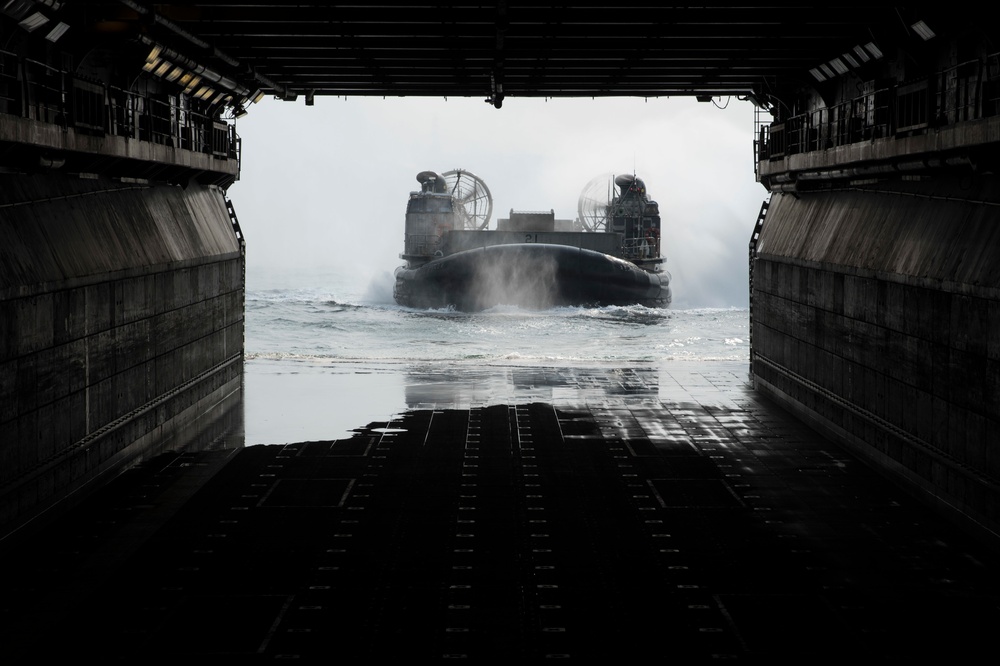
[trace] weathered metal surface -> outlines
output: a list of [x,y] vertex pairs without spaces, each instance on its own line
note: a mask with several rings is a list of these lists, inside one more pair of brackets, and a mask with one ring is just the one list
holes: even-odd
[[34,177],[6,174],[0,192],[0,389],[0,533],[4,534],[116,466],[166,446],[185,446],[179,435],[193,428],[211,428],[226,415],[215,406],[232,403],[241,390],[243,335],[243,256],[220,190],[203,187],[133,187],[106,180],[87,180],[55,175]]
[[[239,256],[240,245],[232,229],[221,190],[193,185],[189,188],[129,184],[108,180],[86,179],[54,174],[33,176],[6,174],[0,176],[0,294],[10,296],[30,293],[35,286],[62,280],[83,280],[91,276],[128,271],[139,273],[155,271],[158,265],[188,261],[200,262],[206,256]],[[196,284],[180,288],[198,289]]]
[[174,172],[194,174],[201,172],[212,172],[220,175],[228,175],[230,182],[239,175],[239,160],[222,158],[203,152],[198,152],[156,142],[130,139],[123,136],[97,136],[54,124],[5,114],[0,127],[0,144],[7,144],[19,149],[43,150],[58,155],[63,159],[68,156],[87,155],[93,163],[98,164],[103,160],[105,165],[117,159],[123,165],[119,170],[127,174],[129,165],[140,165],[146,169],[151,164],[169,165]]
[[868,192],[859,189],[802,196],[776,195],[761,237],[754,281],[754,370],[758,387],[781,398],[791,409],[874,460],[933,502],[989,532],[1000,532],[1000,465],[995,434],[1000,431],[1000,308],[1000,230],[995,223],[997,188],[994,177],[985,175],[972,187],[974,199],[947,192],[947,180],[931,188],[936,194]]
[[[972,294],[988,294],[1000,287],[1000,266],[995,259],[1000,253],[1000,227],[995,223],[1000,210],[1000,184],[994,176],[981,176],[972,188],[954,178],[921,191],[881,192],[857,188],[829,193],[814,193],[796,200],[790,195],[774,195],[768,223],[762,232],[757,251],[763,256],[788,258],[797,261],[848,267],[851,273],[867,277],[872,274],[905,276],[908,281],[918,282]],[[884,307],[883,316],[905,316],[902,308]],[[829,291],[803,284],[805,294]]]

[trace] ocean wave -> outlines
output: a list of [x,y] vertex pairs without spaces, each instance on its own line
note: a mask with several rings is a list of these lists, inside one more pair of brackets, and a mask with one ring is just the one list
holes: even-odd
[[349,364],[370,364],[400,366],[424,365],[473,367],[480,366],[528,365],[533,366],[589,365],[614,366],[658,365],[667,362],[681,363],[726,361],[749,362],[748,354],[742,353],[719,354],[713,353],[687,353],[676,349],[673,353],[644,355],[626,354],[622,355],[598,356],[548,353],[540,354],[525,354],[514,352],[495,354],[477,353],[459,354],[449,357],[426,355],[403,356],[339,355],[316,353],[276,352],[245,352],[244,359],[247,363],[273,362],[320,368]]
[[368,303],[357,289],[344,288],[333,282],[314,287],[286,289],[259,289],[248,292],[245,325],[246,360],[256,363],[275,361],[320,366],[341,363],[488,365],[545,365],[618,364],[727,360],[748,360],[749,311],[744,308],[648,308],[643,306],[563,307],[535,311],[506,305],[473,314],[448,308],[431,310],[407,308],[394,303]]

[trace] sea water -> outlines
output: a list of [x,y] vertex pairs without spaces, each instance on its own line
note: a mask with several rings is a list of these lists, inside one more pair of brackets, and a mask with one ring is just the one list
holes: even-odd
[[352,429],[387,418],[407,407],[407,384],[432,374],[472,377],[487,369],[515,366],[575,366],[594,367],[663,366],[721,361],[749,361],[748,310],[744,308],[657,309],[640,306],[560,307],[539,312],[504,306],[473,314],[449,309],[423,310],[401,307],[392,300],[392,275],[388,272],[362,278],[356,274],[302,269],[248,269],[246,298],[245,373],[246,445],[340,438]]

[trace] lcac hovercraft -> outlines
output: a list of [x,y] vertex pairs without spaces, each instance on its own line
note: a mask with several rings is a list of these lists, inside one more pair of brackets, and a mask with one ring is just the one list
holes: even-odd
[[632,174],[594,178],[585,188],[578,201],[578,219],[557,221],[553,212],[511,211],[509,218],[498,220],[496,230],[487,229],[492,215],[492,195],[483,180],[465,169],[442,172],[423,171],[417,175],[420,191],[411,192],[406,211],[404,251],[400,256],[406,263],[395,270],[394,298],[400,305],[417,308],[452,308],[463,311],[476,311],[509,304],[531,310],[559,306],[643,305],[649,307],[666,307],[671,303],[670,274],[664,268],[660,237],[660,217],[657,203],[649,199],[643,181]]

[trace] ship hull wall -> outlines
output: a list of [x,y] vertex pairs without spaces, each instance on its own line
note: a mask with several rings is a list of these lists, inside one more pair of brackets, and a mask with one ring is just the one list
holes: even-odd
[[241,437],[244,255],[219,188],[192,184],[187,187],[126,185],[118,181],[51,175],[0,175],[0,379],[0,525],[6,535],[102,477],[162,450]]
[[774,397],[823,432],[842,442],[918,494],[973,527],[997,535],[1000,522],[1000,303],[1000,227],[997,223],[998,187],[993,177],[960,182],[941,178],[932,191],[885,193],[859,190],[773,196],[760,236],[751,289],[752,375],[757,388]]

